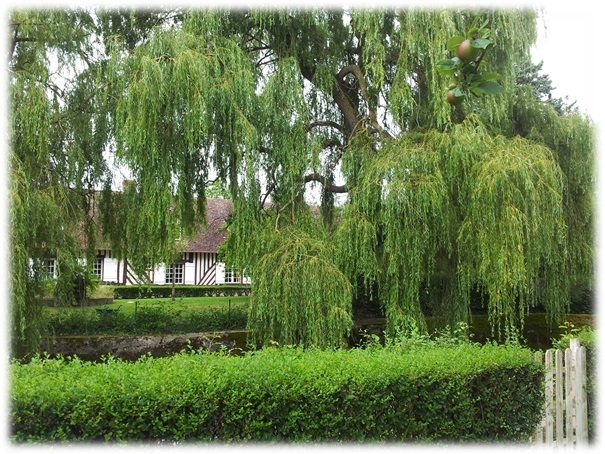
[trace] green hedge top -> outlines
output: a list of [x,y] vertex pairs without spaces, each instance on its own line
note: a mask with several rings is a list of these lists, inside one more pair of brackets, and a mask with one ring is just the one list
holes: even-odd
[[97,364],[78,361],[37,360],[25,365],[12,365],[10,371],[11,430],[14,441],[39,440],[206,440],[234,441],[241,440],[284,441],[440,440],[527,440],[539,420],[542,406],[542,371],[529,350],[519,348],[469,345],[444,348],[416,348],[400,351],[391,348],[364,350],[308,351],[292,348],[263,350],[242,357],[212,354],[181,354],[168,358],[144,358],[134,363],[111,360]]
[[[221,285],[207,286],[179,285],[175,286],[175,297],[179,298],[184,297],[228,296],[239,296],[250,295],[251,285],[240,284],[238,285]],[[119,299],[158,298],[164,298],[171,297],[172,293],[172,285],[157,285],[147,286],[125,285],[123,286],[114,286],[114,298]]]

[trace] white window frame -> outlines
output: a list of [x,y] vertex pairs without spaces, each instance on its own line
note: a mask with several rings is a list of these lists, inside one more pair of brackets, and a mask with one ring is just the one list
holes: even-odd
[[92,263],[92,272],[98,279],[102,279],[103,271],[103,259],[101,258],[96,258]]
[[237,284],[241,283],[242,279],[241,278],[241,273],[239,273],[233,268],[225,268],[224,274],[225,276],[225,280],[224,280],[226,284]]
[[43,271],[47,277],[48,279],[52,279],[56,278],[56,260],[54,259],[46,259],[42,261],[42,267]]
[[174,284],[183,284],[184,280],[184,263],[176,263],[171,265],[166,268],[165,279],[166,284],[172,284],[174,278]]

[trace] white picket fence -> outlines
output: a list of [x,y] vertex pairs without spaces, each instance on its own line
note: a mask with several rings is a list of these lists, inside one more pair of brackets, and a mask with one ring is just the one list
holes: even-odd
[[549,350],[543,355],[539,351],[535,357],[541,363],[544,356],[545,374],[545,412],[544,417],[530,440],[537,445],[551,447],[563,447],[586,446],[588,442],[587,414],[586,375],[586,349],[580,345],[579,339],[571,339],[570,348],[566,349],[564,353],[560,350]]

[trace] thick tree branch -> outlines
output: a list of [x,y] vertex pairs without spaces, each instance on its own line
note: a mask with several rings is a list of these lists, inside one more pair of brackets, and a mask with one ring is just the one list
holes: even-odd
[[346,135],[349,137],[355,135],[361,125],[360,117],[359,119],[358,111],[349,97],[345,93],[343,85],[339,80],[333,89],[332,94],[334,101],[339,108],[344,117]]
[[314,181],[321,183],[324,187],[324,190],[329,192],[336,193],[348,193],[349,189],[347,185],[334,185],[328,183],[327,178],[317,173],[313,173],[306,176],[304,182],[307,183]]
[[342,149],[343,147],[339,140],[335,138],[330,138],[332,139],[327,139],[322,142],[322,148],[324,149],[334,147],[339,148],[337,149]]
[[359,86],[362,96],[369,106],[369,100],[367,90],[367,85],[363,74],[361,68],[357,65],[349,65],[342,68],[336,76],[338,81],[342,84],[344,81],[344,77],[349,74],[353,74],[358,82]]
[[19,37],[19,29],[20,23],[12,23],[11,25],[14,29],[13,37],[11,45],[11,50],[8,56],[9,63],[13,58],[17,43],[26,42],[34,42],[37,40],[33,38],[23,37]]
[[341,69],[337,75],[337,79],[342,84],[344,81],[344,77],[349,74],[353,74],[358,81],[359,89],[363,98],[365,101],[368,108],[368,116],[371,124],[382,138],[393,138],[390,134],[379,125],[374,110],[372,109],[370,99],[368,94],[366,81],[361,68],[357,65],[348,65]]
[[335,122],[331,121],[316,121],[311,123],[306,127],[306,131],[309,132],[315,127],[331,127],[343,133],[345,132],[345,128],[341,125]]

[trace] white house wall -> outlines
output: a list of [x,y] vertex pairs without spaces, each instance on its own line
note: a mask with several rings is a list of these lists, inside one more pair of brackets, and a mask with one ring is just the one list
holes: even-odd
[[186,285],[194,285],[195,283],[195,263],[185,263],[183,273],[184,273],[183,278],[183,284]]
[[194,257],[195,269],[195,285],[214,285],[218,284],[216,267],[217,261],[217,253],[195,253]]
[[157,265],[154,271],[154,279],[153,284],[160,285],[164,285],[166,282],[166,268],[164,264],[161,264]]
[[219,284],[224,284],[225,282],[225,264],[221,262],[217,262],[216,265],[216,283]]
[[115,283],[119,283],[118,268],[119,263],[117,259],[113,258],[104,258],[102,265],[102,281],[106,282]]
[[[215,285],[225,283],[224,270],[224,265],[217,262],[217,253],[203,253],[197,252],[192,254],[191,261],[184,262],[183,279],[183,285]],[[101,280],[104,282],[125,285],[136,285],[139,279],[132,270],[127,261],[110,258],[108,253],[103,259]],[[165,264],[158,264],[154,269],[147,271],[152,284],[157,285],[166,285],[166,268]],[[124,278],[126,273],[126,283]]]

